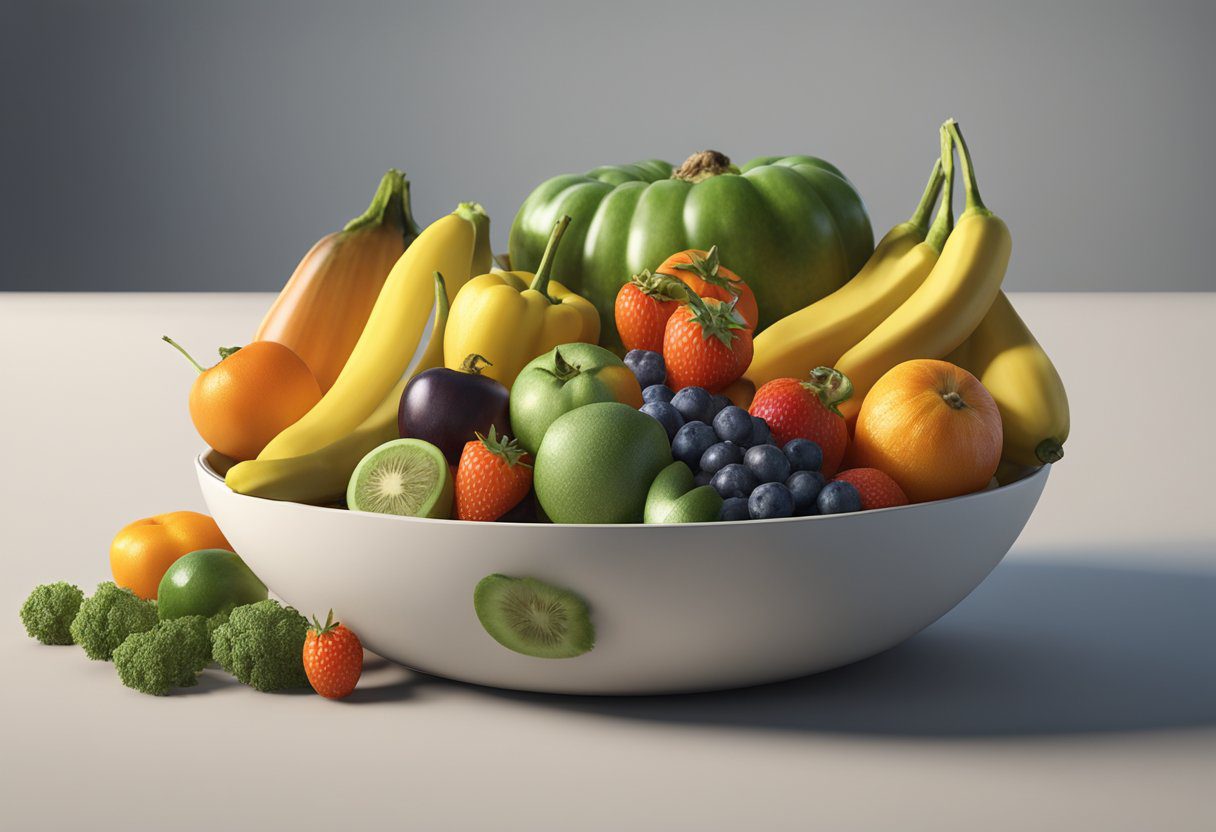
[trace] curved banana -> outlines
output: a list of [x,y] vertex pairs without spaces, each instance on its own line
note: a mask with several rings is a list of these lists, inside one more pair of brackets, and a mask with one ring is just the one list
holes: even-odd
[[854,383],[854,396],[838,406],[847,420],[854,421],[868,390],[891,368],[907,360],[922,358],[942,358],[957,348],[971,334],[992,305],[1001,284],[1011,253],[1011,238],[1006,224],[984,206],[979,194],[969,153],[955,122],[951,119],[942,126],[942,161],[949,191],[953,173],[953,145],[958,147],[966,190],[966,207],[929,276],[904,303],[855,346],[848,350],[834,366]]
[[337,503],[344,498],[350,478],[359,461],[375,447],[399,437],[398,412],[401,395],[410,378],[422,371],[443,365],[443,339],[449,306],[444,279],[437,271],[434,276],[435,286],[435,314],[429,339],[424,352],[409,377],[401,379],[368,417],[349,434],[312,453],[285,459],[255,459],[239,463],[228,471],[224,481],[234,492],[264,498],[314,504]]
[[415,352],[432,309],[432,276],[437,270],[445,276],[449,302],[473,274],[477,238],[476,223],[483,214],[479,206],[465,203],[424,230],[395,264],[387,279],[360,337],[333,386],[307,414],[276,436],[258,456],[259,460],[292,458],[312,453],[350,434],[371,414],[404,375]]
[[[931,177],[917,208],[909,220],[892,228],[878,244],[868,261],[852,279],[830,295],[776,322],[755,337],[753,361],[743,376],[757,388],[773,378],[789,377],[802,378],[817,366],[834,366],[845,352],[867,335],[906,300],[927,277],[937,260],[945,235],[930,234],[929,216],[941,190],[944,178],[940,159],[935,162]],[[939,219],[949,210],[944,208]]]
[[1003,459],[1011,463],[1035,467],[1060,460],[1070,427],[1068,399],[1062,380],[1050,359],[1003,292],[997,295],[991,308],[964,345],[950,358],[977,377],[994,398],[1001,414],[1004,434]]

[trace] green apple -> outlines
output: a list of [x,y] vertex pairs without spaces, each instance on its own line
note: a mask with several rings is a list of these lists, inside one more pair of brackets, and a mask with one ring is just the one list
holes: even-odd
[[654,480],[648,492],[644,512],[644,523],[684,523],[717,521],[722,507],[722,499],[715,489],[708,485],[697,487],[691,470],[684,462],[676,461],[662,470]]

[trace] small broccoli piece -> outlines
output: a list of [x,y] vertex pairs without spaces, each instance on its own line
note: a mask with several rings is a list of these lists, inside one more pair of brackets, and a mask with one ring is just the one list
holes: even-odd
[[215,661],[242,682],[264,692],[290,688],[308,687],[309,683],[303,665],[303,647],[309,624],[306,619],[293,608],[281,605],[272,599],[234,608],[227,622],[214,630],[212,648]]
[[82,646],[89,658],[96,660],[110,660],[115,649],[132,634],[149,631],[159,622],[155,602],[141,599],[128,589],[118,587],[112,581],[99,584],[94,594],[83,602],[71,625],[70,632],[74,641]]
[[20,618],[30,636],[47,645],[68,645],[74,643],[70,630],[71,624],[79,609],[84,597],[82,590],[76,586],[63,581],[40,585],[33,590],[20,609]]
[[161,622],[154,629],[129,635],[113,652],[113,661],[121,681],[126,686],[150,695],[165,695],[174,688],[197,685],[197,676],[210,661],[211,645],[206,619],[200,616],[185,616]]

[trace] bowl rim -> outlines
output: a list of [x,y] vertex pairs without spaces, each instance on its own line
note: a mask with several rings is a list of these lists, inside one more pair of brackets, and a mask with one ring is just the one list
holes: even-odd
[[[1052,465],[1048,463],[1007,484],[947,499],[840,514],[730,521],[729,526],[749,526],[759,524],[844,521],[851,518],[866,517],[887,513],[909,511],[948,504],[989,499],[997,494],[1019,489],[1037,487],[1048,477]],[[243,499],[290,505],[307,510],[377,518],[382,521],[467,526],[486,526],[485,522],[460,520],[448,518],[428,518],[376,513],[287,501],[283,501],[243,494],[228,489],[233,496]],[[497,524],[504,527],[532,528],[557,527],[572,529],[655,529],[662,528],[723,527],[722,520],[690,523],[600,523],[558,524],[547,522],[510,522]],[[207,458],[213,451],[207,447],[195,459],[196,466],[227,489],[226,480],[212,467]]]

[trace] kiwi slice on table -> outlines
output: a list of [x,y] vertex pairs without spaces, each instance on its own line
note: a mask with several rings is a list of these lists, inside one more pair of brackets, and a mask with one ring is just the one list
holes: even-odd
[[487,633],[503,646],[518,653],[539,658],[570,658],[589,652],[595,645],[595,632],[586,602],[575,593],[531,578],[516,578],[494,573],[481,580],[474,591],[474,607],[479,620]]
[[391,441],[381,445],[366,455],[355,468],[348,485],[347,503],[350,510],[420,517],[450,518],[453,496],[453,483],[450,469],[444,455],[436,446],[419,439],[406,438]]

